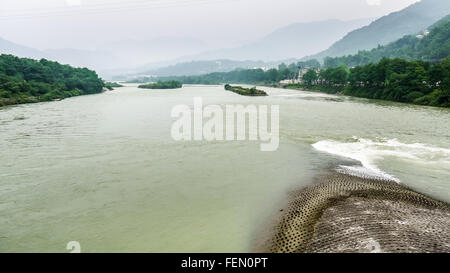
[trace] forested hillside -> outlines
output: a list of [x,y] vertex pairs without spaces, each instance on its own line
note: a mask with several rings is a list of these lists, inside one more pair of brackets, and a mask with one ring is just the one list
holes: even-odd
[[371,19],[362,19],[347,21],[333,19],[321,21],[296,23],[277,29],[266,36],[239,47],[215,50],[197,55],[192,57],[196,60],[211,60],[220,59],[245,60],[263,60],[271,62],[288,59],[299,58],[319,52],[328,48],[336,41],[340,39],[351,31],[367,25],[373,20]]
[[311,60],[307,61],[299,62],[287,65],[283,63],[278,65],[278,69],[274,68],[265,70],[261,69],[238,69],[228,72],[218,72],[192,76],[170,76],[153,78],[155,77],[143,77],[130,80],[129,83],[144,83],[158,81],[168,81],[175,80],[187,84],[211,84],[234,83],[259,84],[278,84],[279,81],[287,79],[292,79],[297,78],[299,69],[320,68],[321,66],[317,60]]
[[342,39],[337,42],[328,49],[316,55],[311,56],[310,58],[322,59],[326,57],[338,57],[356,53],[361,50],[370,50],[381,45],[385,45],[398,39],[406,35],[412,35],[424,30],[437,21],[450,13],[450,0],[422,0],[400,11],[392,13],[377,20],[368,26],[356,30],[349,33]]
[[227,72],[232,71],[238,68],[244,69],[248,69],[256,67],[275,66],[277,64],[262,62],[264,61],[235,61],[231,60],[221,59],[222,60],[198,61],[184,62],[169,66],[153,70],[147,71],[142,74],[150,75],[154,75],[160,77],[168,76],[201,75],[209,73],[218,72]]
[[[186,76],[164,77],[158,77],[157,80],[162,81],[171,81],[173,80],[181,82],[185,84],[213,84],[233,83],[256,84],[277,84],[281,80],[288,78],[294,78],[296,75],[296,70],[291,70],[286,67],[279,69],[270,69],[266,71],[262,69],[240,69],[229,72],[219,72],[196,76]],[[138,79],[134,81],[153,81],[152,77],[147,79]]]
[[291,85],[286,87],[296,88],[298,87],[323,91],[330,93],[336,93],[340,92],[346,95],[368,98],[410,103],[433,106],[450,107],[450,59],[446,59],[438,63],[433,63],[418,61],[408,61],[401,59],[383,59],[379,63],[360,66],[350,69],[344,65],[334,68],[330,68],[324,69],[319,72],[315,70],[310,70],[303,76],[304,84],[300,85]]
[[20,58],[10,55],[0,55],[0,106],[4,105],[45,101],[87,94],[101,93],[103,89],[104,83],[95,72],[85,68],[76,68],[43,59],[38,61],[32,59]]
[[324,67],[336,67],[342,64],[344,64],[351,67],[365,65],[378,62],[383,58],[401,58],[407,60],[420,60],[433,62],[437,62],[449,57],[450,57],[450,16],[447,16],[431,27],[428,35],[416,37],[416,35],[408,35],[390,44],[373,49],[369,51],[360,51],[358,54],[341,57],[337,57],[333,58],[327,57],[324,62]]

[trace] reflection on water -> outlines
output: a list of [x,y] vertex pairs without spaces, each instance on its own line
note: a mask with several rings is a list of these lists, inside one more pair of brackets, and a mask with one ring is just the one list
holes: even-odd
[[[244,252],[249,250],[253,232],[267,222],[270,215],[278,210],[290,189],[308,184],[317,173],[330,166],[351,165],[346,157],[355,160],[367,159],[372,167],[392,176],[416,189],[450,202],[449,165],[449,155],[441,152],[450,147],[450,110],[411,106],[393,103],[381,104],[358,99],[310,92],[264,88],[271,96],[255,98],[239,96],[223,90],[222,86],[188,86],[178,90],[140,90],[131,86],[102,94],[72,98],[63,101],[2,108],[0,115],[0,251],[65,252],[68,241],[79,241],[83,251],[206,252]],[[193,105],[193,97],[202,97],[204,104],[280,104],[280,149],[272,153],[261,153],[257,142],[174,142],[169,135],[173,120],[170,116],[171,107],[180,104]],[[340,152],[314,149],[314,143],[334,143]],[[394,148],[379,144],[394,140],[404,146]],[[430,150],[418,150],[408,144],[439,149],[436,153]],[[368,141],[361,146],[360,140]]]

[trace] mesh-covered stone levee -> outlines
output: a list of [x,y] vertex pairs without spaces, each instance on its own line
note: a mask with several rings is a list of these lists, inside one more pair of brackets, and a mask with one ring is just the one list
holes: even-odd
[[450,205],[426,196],[393,182],[365,179],[336,173],[328,175],[322,179],[322,183],[308,187],[293,193],[292,199],[269,244],[268,252],[294,253],[303,252],[450,252]]

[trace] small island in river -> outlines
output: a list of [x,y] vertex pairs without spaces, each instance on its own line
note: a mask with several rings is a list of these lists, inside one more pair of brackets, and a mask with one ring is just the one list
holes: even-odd
[[166,81],[166,82],[148,83],[150,84],[139,85],[138,88],[147,89],[175,89],[182,88],[182,83],[177,81]]
[[111,91],[115,89],[116,88],[124,87],[124,86],[116,82],[105,82],[104,86],[106,89]]
[[267,96],[269,95],[265,92],[261,90],[256,89],[256,87],[250,88],[245,88],[238,86],[232,86],[228,84],[225,85],[225,90],[230,91],[231,91],[240,95],[247,96]]

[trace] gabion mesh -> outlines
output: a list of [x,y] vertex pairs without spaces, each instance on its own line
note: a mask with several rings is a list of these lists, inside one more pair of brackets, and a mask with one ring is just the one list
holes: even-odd
[[273,237],[270,241],[269,252],[282,253],[325,252],[450,252],[450,206],[444,202],[438,201],[393,182],[365,179],[334,173],[321,179],[322,183],[313,185],[293,193],[293,197],[276,229]]

